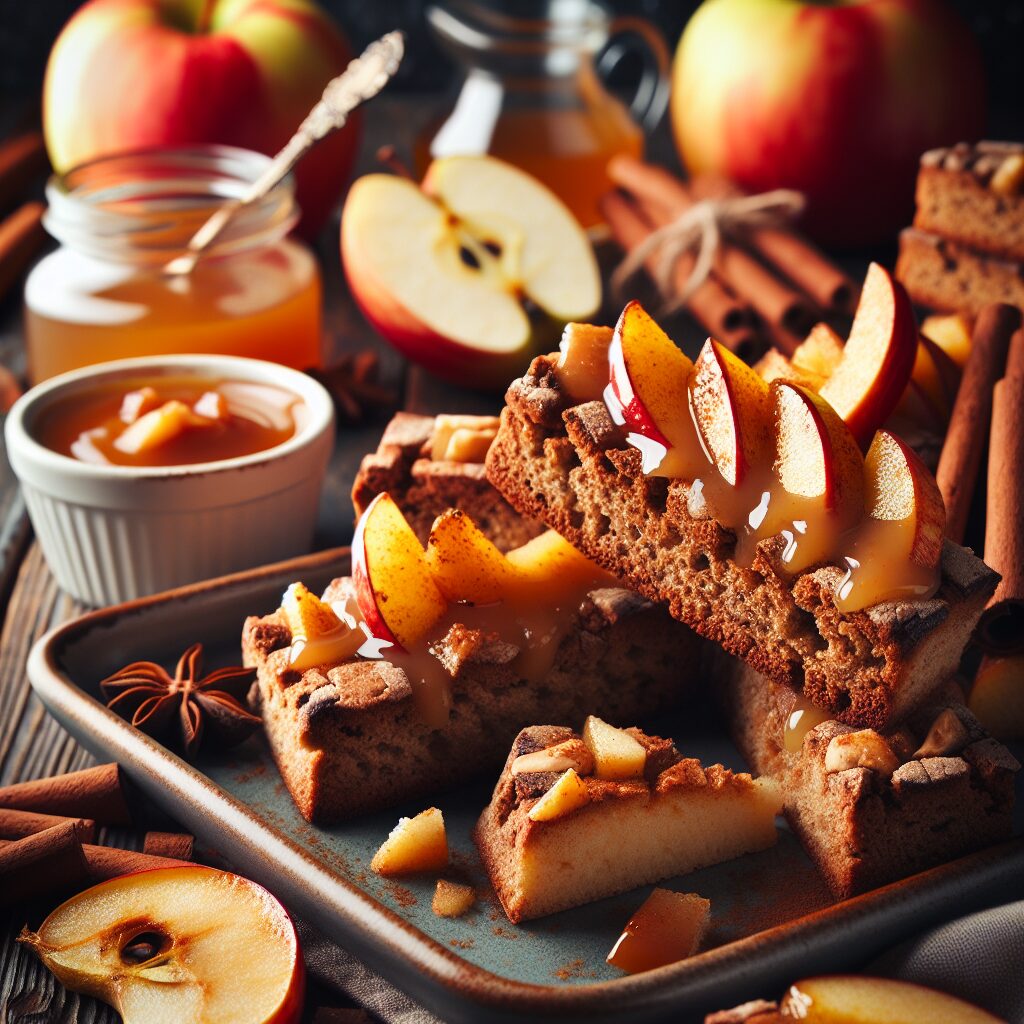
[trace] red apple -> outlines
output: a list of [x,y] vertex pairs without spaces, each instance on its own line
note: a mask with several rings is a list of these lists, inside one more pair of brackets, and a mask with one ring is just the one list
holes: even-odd
[[537,180],[512,165],[490,157],[457,156],[435,160],[420,185],[392,174],[369,174],[351,187],[342,215],[341,253],[348,284],[365,316],[399,351],[437,374],[462,385],[484,389],[503,388],[524,369],[542,343],[550,346],[566,322],[590,318],[600,304],[601,286],[596,260],[586,234],[561,200]]
[[871,263],[867,273],[850,334],[839,363],[820,391],[820,395],[840,414],[860,443],[866,445],[896,407],[910,379],[919,347],[919,336],[911,303],[902,285],[877,263]]
[[387,492],[381,492],[369,505],[357,523],[351,547],[352,572],[358,606],[366,625],[375,637],[392,644],[401,650],[407,650],[423,638],[447,610],[448,603],[435,582],[424,549],[399,508]]
[[55,909],[36,932],[23,931],[20,937],[67,988],[102,999],[116,1008],[126,1024],[174,1024],[186,1021],[245,1021],[254,1024],[296,1024],[301,1015],[306,976],[294,926],[281,904],[262,887],[240,876],[194,864],[124,875],[91,887]]
[[[236,145],[272,155],[282,147],[320,96],[327,83],[344,69],[352,55],[339,29],[312,0],[212,0],[183,4],[160,0],[88,0],[64,27],[51,52],[44,82],[43,115],[47,149],[57,172],[96,157],[135,148],[210,143]],[[322,142],[298,166],[295,173],[304,234],[311,235],[323,222],[344,188],[359,140],[357,121]]]
[[984,76],[978,48],[967,27],[942,0],[705,0],[686,27],[674,63],[671,115],[677,145],[690,173],[720,173],[754,193],[781,187],[800,189],[808,198],[807,226],[823,241],[853,245],[887,240],[911,219],[914,182],[920,154],[931,147],[980,138],[984,127]]

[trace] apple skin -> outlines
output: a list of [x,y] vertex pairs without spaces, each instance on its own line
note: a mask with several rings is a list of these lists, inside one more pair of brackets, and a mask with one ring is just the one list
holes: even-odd
[[[271,155],[281,148],[320,96],[328,81],[344,70],[353,53],[330,17],[309,0],[206,0],[208,31],[183,23],[180,6],[165,0],[88,0],[66,24],[50,53],[43,90],[43,121],[47,147],[54,169],[59,172],[96,157],[132,149],[205,143],[235,145]],[[357,117],[321,143],[296,167],[297,197],[302,213],[301,232],[310,238],[324,222],[347,181],[360,136]]]
[[355,587],[357,604],[367,626],[377,639],[392,644],[396,652],[405,652],[387,625],[380,611],[371,581],[364,536],[365,529],[375,505],[388,497],[385,491],[376,496],[360,517],[356,525],[351,545],[351,560],[352,576]]
[[751,193],[783,187],[798,189],[809,198],[805,226],[822,242],[852,246],[887,240],[911,219],[914,182],[921,153],[932,147],[979,139],[984,132],[985,88],[980,52],[967,26],[941,0],[856,0],[842,4],[827,0],[706,0],[687,25],[674,60],[671,118],[677,146],[690,174],[714,173],[726,176]]

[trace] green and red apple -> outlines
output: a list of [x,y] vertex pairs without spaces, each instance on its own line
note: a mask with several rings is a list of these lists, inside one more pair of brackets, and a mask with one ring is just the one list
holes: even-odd
[[342,216],[341,253],[348,284],[365,316],[399,351],[431,371],[457,383],[478,388],[502,388],[523,370],[542,344],[552,345],[565,322],[590,318],[600,305],[601,287],[596,260],[586,234],[566,206],[550,190],[525,172],[492,157],[456,156],[434,160],[421,184],[393,174],[370,174],[353,183]]
[[979,138],[984,129],[984,78],[979,51],[969,29],[942,0],[705,0],[686,27],[674,60],[671,118],[678,147],[689,172],[722,174],[753,193],[783,187],[801,190],[808,198],[807,225],[823,241],[852,245],[886,241],[910,219],[914,182],[920,154],[931,147]]
[[[58,173],[95,157],[132,149],[205,143],[227,144],[272,154],[284,145],[332,78],[344,69],[353,55],[339,29],[313,0],[88,0],[64,27],[51,52],[44,82],[43,116],[47,150]],[[356,120],[320,143],[295,169],[303,232],[310,234],[323,223],[347,181],[358,140]]]

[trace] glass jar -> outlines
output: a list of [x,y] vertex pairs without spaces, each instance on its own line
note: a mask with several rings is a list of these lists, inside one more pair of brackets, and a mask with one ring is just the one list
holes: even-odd
[[[442,46],[465,70],[465,78],[449,116],[429,127],[416,143],[416,162],[421,175],[431,158],[461,154],[490,154],[517,165],[547,184],[569,207],[586,228],[603,222],[597,201],[612,187],[605,170],[609,159],[617,154],[642,155],[644,128],[652,128],[662,116],[668,99],[669,53],[658,30],[640,17],[613,18],[594,0],[524,0],[512,15],[494,0],[449,0],[427,9],[428,20]],[[644,68],[630,109],[607,92],[602,79],[638,45]]]
[[35,265],[24,287],[29,376],[36,382],[77,367],[125,357],[183,353],[203,353],[253,356],[302,369],[321,365],[321,284],[318,264],[308,247],[286,236],[300,216],[290,175],[261,200],[241,210],[190,274],[176,277],[163,273],[164,264],[181,252],[199,225],[222,203],[239,197],[267,166],[270,158],[248,150],[212,145],[178,149],[157,149],[114,155],[87,163],[49,181],[44,226],[62,245]]

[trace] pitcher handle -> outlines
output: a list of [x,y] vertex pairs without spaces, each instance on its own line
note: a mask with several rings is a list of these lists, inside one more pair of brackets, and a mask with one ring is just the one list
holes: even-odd
[[659,30],[643,17],[623,16],[614,19],[610,26],[610,40],[598,58],[597,69],[602,78],[607,78],[622,59],[635,50],[641,51],[644,68],[629,108],[634,119],[649,133],[655,128],[665,111],[669,96],[671,58],[664,38]]

